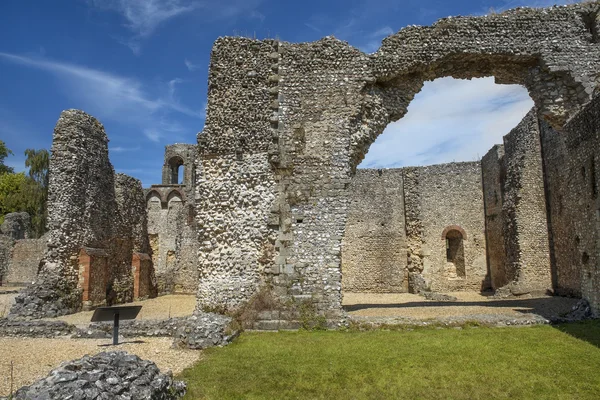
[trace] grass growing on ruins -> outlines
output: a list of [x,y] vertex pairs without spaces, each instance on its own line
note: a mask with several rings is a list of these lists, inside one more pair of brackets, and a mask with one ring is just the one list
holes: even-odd
[[506,398],[519,399],[600,399],[600,321],[578,324],[513,328],[419,329],[412,331],[243,333],[232,346],[205,351],[204,359],[178,377],[187,381],[189,392],[185,399],[385,399],[389,398],[454,399]]

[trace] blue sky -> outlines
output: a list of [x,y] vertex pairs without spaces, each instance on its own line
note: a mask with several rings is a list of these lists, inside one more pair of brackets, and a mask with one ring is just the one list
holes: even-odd
[[[50,148],[53,128],[62,109],[79,108],[95,116],[104,124],[110,140],[110,156],[115,169],[141,179],[145,187],[160,182],[164,146],[175,142],[194,143],[204,124],[209,56],[213,42],[218,36],[239,35],[260,38],[276,38],[292,42],[313,41],[331,34],[367,52],[375,51],[383,38],[408,25],[428,25],[440,18],[451,15],[478,15],[520,6],[545,6],[569,3],[540,0],[405,0],[276,1],[264,0],[1,0],[0,7],[0,137],[15,154],[6,161],[17,170],[24,170],[23,151],[27,148]],[[411,104],[406,118],[390,125],[372,146],[361,167],[393,167],[478,159],[525,115],[533,104],[523,87],[494,85],[492,78],[463,81],[444,78],[427,84]]]

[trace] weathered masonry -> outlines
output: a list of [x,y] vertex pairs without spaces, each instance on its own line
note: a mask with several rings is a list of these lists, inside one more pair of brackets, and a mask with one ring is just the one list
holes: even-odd
[[[589,3],[543,9],[519,9],[481,17],[444,18],[430,27],[408,27],[385,39],[379,51],[369,56],[341,41],[330,37],[311,43],[294,44],[271,40],[260,41],[243,38],[219,38],[213,47],[209,77],[208,110],[205,128],[198,136],[196,166],[195,209],[199,248],[198,307],[230,310],[244,304],[262,285],[287,298],[311,302],[325,315],[334,319],[341,309],[341,251],[351,205],[351,182],[357,166],[374,140],[390,122],[400,119],[424,81],[446,76],[465,78],[494,76],[498,83],[520,84],[527,88],[537,108],[530,124],[552,128],[552,135],[542,128],[541,159],[531,160],[528,144],[517,140],[521,133],[515,133],[514,147],[505,146],[505,157],[515,160],[493,166],[506,176],[492,178],[483,174],[482,180],[504,187],[481,196],[491,208],[481,212],[484,225],[496,231],[494,238],[485,240],[480,229],[464,234],[458,229],[446,231],[446,239],[453,250],[444,257],[444,250],[423,248],[431,236],[442,242],[440,227],[411,224],[419,219],[405,213],[406,235],[404,246],[412,253],[406,274],[385,285],[401,289],[426,276],[428,257],[435,268],[453,262],[457,277],[470,277],[468,248],[477,235],[478,247],[488,249],[488,264],[495,265],[488,282],[496,287],[509,285],[511,292],[565,286],[587,298],[598,309],[597,263],[598,207],[595,193],[598,177],[598,162],[591,151],[597,143],[593,104],[579,113],[593,97],[600,60],[597,32],[598,3]],[[545,260],[519,253],[526,245],[541,246],[545,235],[528,239],[532,224],[543,226],[543,204],[546,208],[551,274],[536,267]],[[411,199],[404,174],[404,203],[421,204],[421,215],[429,217],[426,198]],[[527,171],[542,159],[544,190],[539,190],[539,174]],[[567,178],[561,167],[577,162],[577,172]],[[531,221],[525,202],[537,197]],[[588,193],[583,203],[574,197],[576,193]],[[501,158],[500,146],[489,157]],[[385,267],[402,269],[404,261]],[[391,222],[401,224],[399,215]]]
[[148,219],[148,232],[159,293],[170,293],[174,292],[195,293],[198,279],[197,255],[198,247],[196,228],[194,217],[194,190],[196,169],[195,162],[198,146],[185,144],[176,144],[167,146],[165,153],[165,160],[162,173],[162,184],[153,186],[146,190],[146,204]]
[[155,294],[154,273],[150,259],[144,196],[140,181],[122,174],[115,174],[108,157],[108,140],[103,127],[96,119],[78,110],[67,110],[61,114],[54,131],[50,169],[48,211],[49,217],[47,246],[34,282],[19,294],[9,316],[13,318],[34,318],[51,317],[74,312],[82,308],[105,304],[109,291],[116,303],[129,302],[136,297],[147,297]]
[[352,292],[378,292],[382,293],[405,292],[417,293],[423,290],[446,291],[467,290],[478,291],[489,287],[486,259],[481,166],[479,162],[470,162],[408,168],[376,170],[358,170],[349,187],[350,195],[349,212],[342,244],[341,263],[343,291]]

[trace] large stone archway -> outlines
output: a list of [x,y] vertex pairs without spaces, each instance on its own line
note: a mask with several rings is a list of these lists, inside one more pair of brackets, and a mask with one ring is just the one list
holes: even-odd
[[447,76],[462,78],[494,76],[498,83],[519,83],[527,88],[541,115],[557,130],[592,98],[600,63],[596,21],[599,4],[580,4],[546,9],[520,9],[482,17],[446,18],[429,27],[409,27],[385,39],[376,54],[368,55],[330,36],[314,43],[291,44],[272,40],[259,41],[243,38],[219,38],[213,47],[209,77],[208,112],[204,131],[198,135],[199,152],[197,162],[196,211],[200,243],[198,307],[208,309],[234,309],[247,301],[265,282],[277,293],[295,299],[313,302],[318,310],[333,317],[341,310],[340,248],[348,210],[348,183],[368,148],[389,123],[403,117],[410,102],[426,80]]

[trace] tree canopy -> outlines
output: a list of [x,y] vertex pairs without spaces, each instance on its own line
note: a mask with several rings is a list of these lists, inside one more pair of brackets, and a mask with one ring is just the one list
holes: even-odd
[[37,150],[33,149],[25,149],[25,165],[28,169],[28,173],[14,173],[13,169],[4,165],[4,159],[9,155],[13,154],[6,146],[4,142],[0,141],[0,223],[3,223],[4,215],[14,212],[26,212],[30,215],[32,224],[32,232],[36,238],[42,235],[46,232],[47,211],[49,156],[49,152],[44,149]]

